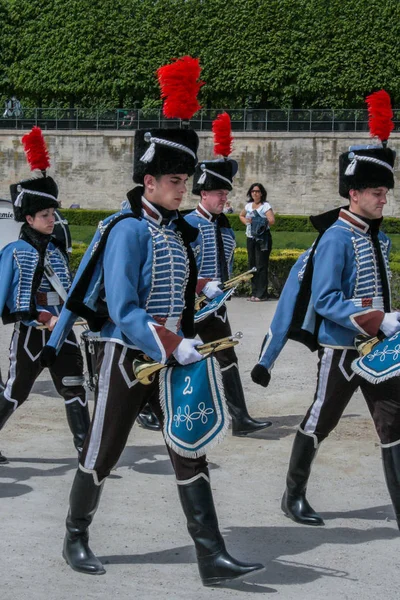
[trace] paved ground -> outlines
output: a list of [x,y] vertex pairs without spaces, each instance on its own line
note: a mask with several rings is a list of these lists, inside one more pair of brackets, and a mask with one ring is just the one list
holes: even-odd
[[[106,600],[110,598],[160,600],[244,599],[259,594],[271,594],[288,600],[397,599],[400,540],[384,481],[377,439],[361,396],[355,396],[338,428],[322,446],[314,466],[308,494],[313,506],[324,516],[326,527],[314,528],[297,525],[283,516],[280,505],[288,459],[295,429],[312,397],[316,370],[316,356],[298,344],[289,343],[276,366],[270,387],[266,390],[251,383],[250,370],[256,360],[261,342],[275,309],[275,301],[257,305],[235,298],[229,306],[233,330],[242,330],[245,335],[238,350],[242,376],[251,413],[255,416],[270,416],[274,426],[252,438],[234,438],[230,435],[210,454],[212,482],[221,527],[229,549],[238,559],[262,561],[266,567],[264,572],[228,588],[203,588],[199,580],[192,543],[186,531],[172,472],[160,434],[151,433],[135,426],[117,469],[106,484],[101,505],[91,530],[91,546],[106,565],[107,573],[99,578],[74,573],[62,560],[61,551],[69,491],[76,466],[76,459],[62,407],[46,372],[36,385],[30,399],[8,422],[1,435],[0,447],[11,460],[10,464],[0,468],[0,513],[2,523],[0,541],[0,600]],[[0,364],[4,375],[7,363],[7,350],[11,329],[0,329]]]

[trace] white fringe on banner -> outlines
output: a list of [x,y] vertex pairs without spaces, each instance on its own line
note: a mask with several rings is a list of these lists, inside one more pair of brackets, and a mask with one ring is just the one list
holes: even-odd
[[358,361],[361,359],[356,359],[351,363],[351,368],[354,373],[360,376],[364,379],[373,384],[378,384],[388,380],[394,377],[400,376],[400,369],[396,371],[397,370],[392,370],[391,372],[380,375],[374,375],[365,371],[364,369],[359,366]]

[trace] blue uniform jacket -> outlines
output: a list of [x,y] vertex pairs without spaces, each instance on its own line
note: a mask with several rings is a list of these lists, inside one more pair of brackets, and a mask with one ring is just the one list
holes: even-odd
[[[187,251],[181,235],[177,228],[177,216],[164,226],[161,214],[143,198],[142,218],[135,218],[130,210],[125,209],[100,222],[96,233],[82,260],[68,298],[48,344],[59,350],[78,314],[73,310],[76,293],[81,288],[84,307],[97,315],[106,314],[98,339],[113,341],[135,349],[139,349],[156,361],[165,363],[182,339],[181,320],[185,305],[185,293],[190,271]],[[96,250],[106,232],[108,236],[100,254]],[[86,268],[93,259],[95,263],[88,279]],[[79,311],[80,316],[85,316],[84,311]]]
[[[368,224],[347,210],[342,209],[336,222],[322,235],[313,257],[314,268],[311,290],[311,298],[302,328],[309,331],[314,331],[318,315],[320,322],[318,333],[318,343],[322,346],[334,348],[354,348],[355,336],[362,334],[373,337],[377,334],[384,315],[384,304],[382,283],[375,250],[372,241]],[[287,341],[289,329],[293,318],[294,308],[307,263],[311,252],[311,248],[300,256],[290,273],[283,290],[273,319],[262,348],[259,363],[270,371],[276,359]],[[379,232],[378,237],[384,260],[388,280],[390,280],[389,260],[390,240],[383,232]]]
[[[196,290],[198,294],[208,281],[221,279],[220,267],[218,259],[218,246],[216,236],[216,229],[217,225],[212,214],[207,211],[201,204],[195,210],[184,217],[189,224],[198,229],[199,234],[192,246],[198,271],[199,282]],[[225,257],[230,276],[233,270],[234,252],[236,245],[235,236],[231,227],[225,227],[221,226],[221,233],[224,249]]]
[[[34,280],[39,261],[39,251],[25,240],[20,239],[7,245],[0,251],[0,313],[5,323],[21,321],[28,326],[36,326],[49,320],[50,315],[58,315],[61,309],[61,302],[59,296],[55,293],[47,278],[43,276],[33,295]],[[70,273],[67,258],[59,248],[49,241],[46,251],[46,257],[67,292],[70,288],[72,279]],[[38,297],[44,300],[39,302]]]

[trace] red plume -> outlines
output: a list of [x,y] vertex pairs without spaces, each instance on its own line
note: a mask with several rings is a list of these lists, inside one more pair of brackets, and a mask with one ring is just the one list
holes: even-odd
[[40,169],[43,173],[50,165],[50,159],[46,144],[41,129],[35,125],[29,134],[27,134],[22,137],[22,141],[28,162],[31,170]]
[[393,117],[393,113],[389,94],[384,90],[380,90],[367,96],[366,101],[368,108],[370,133],[372,137],[377,136],[383,142],[387,141],[391,132],[394,128]]
[[215,154],[224,156],[226,159],[232,151],[233,138],[231,134],[231,121],[230,117],[228,113],[225,112],[217,116],[212,125],[212,129],[214,136],[214,152]]
[[173,63],[160,67],[157,71],[157,75],[161,91],[161,96],[164,100],[163,113],[166,118],[178,118],[184,120],[189,120],[201,107],[197,100],[197,95],[204,82],[199,80],[201,69],[198,59],[193,58],[189,56],[185,56],[175,60]]

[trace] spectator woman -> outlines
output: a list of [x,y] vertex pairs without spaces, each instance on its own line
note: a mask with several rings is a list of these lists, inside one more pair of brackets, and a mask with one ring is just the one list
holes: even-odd
[[246,227],[248,262],[249,269],[256,267],[257,270],[251,281],[252,293],[250,301],[257,302],[268,300],[268,274],[269,258],[272,247],[272,240],[270,232],[270,226],[274,224],[275,220],[274,213],[271,206],[267,201],[267,192],[263,185],[259,183],[253,183],[250,187],[247,193],[248,202],[240,214],[240,220]]

